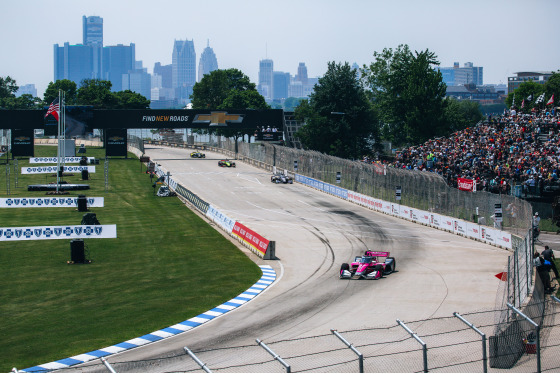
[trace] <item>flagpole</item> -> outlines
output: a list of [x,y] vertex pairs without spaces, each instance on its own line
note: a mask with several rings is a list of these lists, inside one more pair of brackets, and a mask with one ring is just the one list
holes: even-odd
[[[60,137],[61,119],[61,116],[59,113],[58,118],[58,123],[57,144],[57,167],[56,174],[57,178],[56,187],[56,194],[58,195],[59,191],[60,177]],[[59,109],[62,105],[61,96],[61,91],[63,90],[59,90]]]

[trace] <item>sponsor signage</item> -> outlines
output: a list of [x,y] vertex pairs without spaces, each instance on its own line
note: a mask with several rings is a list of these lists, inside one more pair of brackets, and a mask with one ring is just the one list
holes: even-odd
[[227,233],[232,233],[235,222],[234,220],[224,214],[214,207],[210,205],[206,213],[207,217],[224,229]]
[[[78,199],[74,197],[48,197],[44,198],[28,197],[22,198],[0,198],[0,208],[28,208],[51,207],[77,207],[77,203]],[[104,207],[104,197],[87,197],[87,203],[88,207]]]
[[476,185],[475,181],[471,179],[461,178],[459,177],[457,181],[458,189],[460,190],[467,191],[471,191],[475,192],[476,190]]
[[495,212],[494,216],[495,216],[494,220],[496,223],[500,223],[504,220],[503,219],[502,213],[503,215],[502,209],[502,205],[500,204],[495,204]]
[[[57,171],[57,166],[38,166],[36,167],[22,167],[21,174],[35,174],[56,173]],[[64,166],[63,172],[73,173],[77,173],[83,170],[88,170],[88,173],[95,173],[95,166]]]
[[[59,158],[55,157],[32,157],[34,158],[30,158],[29,162],[33,164],[38,163],[36,164],[51,163],[57,163]],[[64,159],[60,161],[62,162],[67,163],[78,163],[81,161],[82,157],[64,157]],[[93,157],[87,157],[88,164],[89,163],[95,158]]]
[[256,135],[256,140],[259,141],[282,141],[283,139],[283,133],[281,132],[258,132]]
[[106,156],[127,156],[127,130],[122,128],[112,128],[105,130],[105,136]]
[[296,159],[294,162],[294,171],[297,172],[298,170],[298,162]]
[[331,194],[335,195],[343,199],[348,200],[348,190],[316,180],[315,179],[296,174],[295,177],[296,182],[304,184],[322,191]]
[[340,184],[341,180],[341,172],[336,172],[336,183],[339,184]]
[[236,222],[232,230],[232,234],[237,237],[250,246],[262,254],[266,254],[267,246],[268,248],[269,241],[250,229],[238,222]]
[[283,110],[279,109],[257,110],[247,110],[217,111],[197,109],[139,109],[135,110],[94,110],[93,128],[103,129],[110,128],[192,128],[227,127],[236,129],[249,128],[254,129],[258,126],[262,128],[270,126],[279,130],[270,140],[282,140],[281,133],[283,126]]
[[34,156],[34,130],[32,129],[21,130],[17,129],[13,129],[12,131],[11,146],[12,156]]
[[72,226],[41,226],[19,227],[0,227],[0,241],[14,241],[37,240],[68,239],[106,238],[116,238],[117,234],[116,225],[76,225]]
[[402,192],[401,186],[396,186],[395,195],[396,200],[399,201],[401,200],[401,190]]

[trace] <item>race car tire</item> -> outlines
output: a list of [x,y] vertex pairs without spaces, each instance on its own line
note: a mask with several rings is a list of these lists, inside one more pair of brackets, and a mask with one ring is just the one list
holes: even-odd
[[293,180],[291,180],[290,179],[289,184],[293,184]]
[[278,180],[277,178],[275,181],[276,184],[279,184],[280,182],[279,178]]
[[392,260],[392,262],[390,266],[389,265],[390,269],[389,271],[386,271],[386,273],[391,273],[395,271],[396,269],[396,261],[394,257],[387,257],[387,260]]
[[347,270],[349,271],[350,269],[350,267],[348,263],[344,263],[341,265],[341,269],[340,271],[342,274],[342,271]]

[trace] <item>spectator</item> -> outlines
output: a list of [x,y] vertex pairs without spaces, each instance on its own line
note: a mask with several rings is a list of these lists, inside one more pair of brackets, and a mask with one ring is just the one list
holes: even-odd
[[549,270],[545,267],[544,263],[544,259],[543,259],[536,250],[533,257],[533,263],[542,282],[546,293],[553,293],[554,289],[551,285]]
[[543,252],[542,251],[542,256],[545,261],[544,265],[548,267],[549,271],[553,270],[556,279],[559,279],[559,276],[557,268],[555,264],[555,257],[553,251],[548,247],[550,246],[545,246],[545,248]]

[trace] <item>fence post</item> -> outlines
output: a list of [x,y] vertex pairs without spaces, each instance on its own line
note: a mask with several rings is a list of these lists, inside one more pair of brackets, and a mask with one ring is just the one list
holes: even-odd
[[286,368],[286,372],[289,373],[291,373],[291,367],[278,355],[265,345],[261,340],[257,339],[256,340],[257,344],[265,349],[269,354],[273,356],[274,359],[278,361]]
[[211,370],[200,360],[198,358],[192,351],[185,346],[183,349],[184,349],[185,353],[189,355],[205,372],[210,373],[211,373]]
[[482,337],[482,342],[483,364],[483,372],[487,374],[487,362],[486,341],[486,335],[472,324],[462,317],[459,313],[455,312],[452,314],[472,329]]
[[100,358],[102,362],[111,373],[116,373],[116,372],[106,359],[103,357]]
[[355,347],[346,340],[335,330],[331,329],[331,332],[336,336],[349,348],[358,356],[359,362],[359,372],[364,374],[363,356]]
[[540,341],[540,326],[519,310],[509,303],[507,303],[507,306],[511,309],[517,314],[526,320],[535,327],[536,335],[536,344],[537,364],[537,372],[541,374],[541,362]]
[[424,370],[422,370],[426,373],[428,372],[427,351],[427,346],[425,342],[424,342],[411,330],[401,321],[398,319],[395,321],[402,327],[416,340],[422,345],[423,353],[423,358]]

